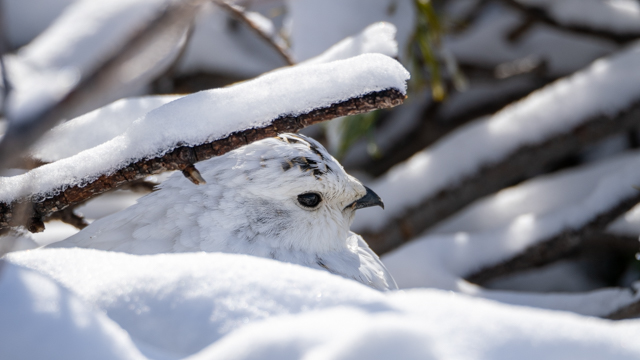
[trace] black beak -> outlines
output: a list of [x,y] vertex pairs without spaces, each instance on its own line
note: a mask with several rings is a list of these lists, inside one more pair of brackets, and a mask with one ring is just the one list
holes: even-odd
[[365,186],[366,191],[366,195],[359,199],[348,205],[344,208],[351,208],[354,210],[374,206],[381,206],[384,210],[384,204],[381,198],[377,194],[367,187]]

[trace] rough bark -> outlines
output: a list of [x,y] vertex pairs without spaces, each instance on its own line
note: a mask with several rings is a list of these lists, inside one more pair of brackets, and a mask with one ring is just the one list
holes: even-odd
[[25,207],[25,199],[18,199],[10,204],[0,203],[0,229],[8,227],[23,226],[35,233],[44,229],[43,219],[112,189],[141,179],[150,175],[158,174],[165,171],[190,169],[194,163],[219,156],[249,143],[285,132],[295,132],[307,126],[337,117],[358,114],[378,109],[396,106],[404,101],[405,96],[397,90],[389,89],[361,96],[296,116],[281,116],[264,127],[235,132],[224,138],[196,146],[184,146],[176,148],[163,156],[128,164],[113,173],[103,175],[93,182],[81,187],[77,186],[70,187],[53,197],[37,202],[30,203],[27,209],[33,209],[32,215],[26,217],[15,211],[19,207]]
[[366,232],[362,234],[375,252],[380,254],[393,250],[438,222],[451,215],[478,199],[553,168],[559,161],[577,153],[585,147],[614,134],[621,133],[640,127],[640,103],[637,103],[613,119],[603,116],[599,116],[586,122],[569,132],[557,135],[540,144],[525,146],[509,154],[505,154],[502,161],[492,164],[487,164],[474,174],[424,200],[419,205],[406,209],[404,213],[389,221],[383,229],[377,232]]

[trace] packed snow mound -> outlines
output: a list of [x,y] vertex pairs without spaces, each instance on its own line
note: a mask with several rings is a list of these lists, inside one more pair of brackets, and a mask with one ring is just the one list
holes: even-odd
[[[131,347],[131,339],[144,354],[152,358],[176,359],[188,356],[192,359],[306,358],[311,359],[381,358],[426,359],[498,359],[527,358],[562,359],[578,357],[582,359],[634,359],[640,357],[640,320],[614,322],[560,312],[505,305],[448,291],[428,290],[382,293],[355,282],[324,272],[272,260],[242,255],[211,253],[193,253],[140,256],[86,249],[47,249],[9,254],[0,279],[1,329],[16,329],[27,319],[34,319],[24,329],[40,329],[41,322],[48,321],[40,308],[32,304],[45,304],[58,312],[61,293],[81,304],[71,309],[88,312],[82,316],[99,319],[94,330],[76,333],[82,322],[71,322],[59,317],[47,329],[47,333],[66,337],[55,345],[70,353],[68,359],[76,359],[74,351],[83,351],[83,343],[70,341],[82,336],[113,345],[107,355],[121,350],[120,358],[140,358],[137,349]],[[17,289],[25,288],[26,283],[30,292],[26,299]],[[129,339],[111,320],[129,333]],[[72,293],[61,288],[53,280],[60,283]],[[15,316],[14,309],[25,309]]]
[[9,262],[35,270],[61,283],[83,300],[99,308],[130,334],[133,339],[163,351],[185,356],[196,352],[230,332],[249,323],[270,317],[344,305],[383,310],[389,308],[383,294],[358,283],[326,272],[286,263],[244,255],[204,253],[167,254],[148,256],[138,256],[121,253],[81,249],[45,249],[36,251],[13,253],[7,256]]
[[296,316],[284,316],[241,328],[188,360],[219,359],[235,360],[263,358],[276,359],[288,358],[311,359],[487,359],[495,360],[509,359],[636,359],[640,354],[640,344],[636,341],[640,333],[640,321],[619,323],[556,312],[500,305],[492,302],[435,290],[418,290],[409,292],[391,293],[387,297],[396,309],[389,311],[373,311],[347,306],[311,312]]
[[75,295],[48,277],[31,270],[7,263],[0,260],[0,351],[3,359],[48,359],[52,358],[72,360],[78,359],[131,360],[140,360],[144,358],[133,343],[127,333],[104,314],[81,300]]

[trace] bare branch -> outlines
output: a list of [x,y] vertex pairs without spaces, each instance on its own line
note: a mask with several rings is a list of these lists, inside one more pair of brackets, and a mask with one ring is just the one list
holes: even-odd
[[[177,44],[184,35],[185,31],[194,18],[199,6],[206,0],[190,0],[179,2],[172,2],[154,19],[133,35],[127,43],[121,50],[111,56],[88,75],[84,77],[76,87],[69,92],[57,103],[40,110],[19,121],[11,121],[6,134],[0,143],[0,168],[19,158],[21,154],[43,134],[60,120],[100,106],[107,100],[105,95],[127,86],[139,80],[144,74],[164,57],[165,53],[158,50],[158,45]],[[145,66],[135,66],[141,64]]]
[[511,34],[512,40],[516,38],[522,33],[531,26],[532,22],[539,22],[551,26],[560,30],[582,35],[590,36],[614,42],[620,44],[624,44],[634,40],[640,37],[640,33],[622,33],[610,31],[603,29],[598,29],[582,25],[573,25],[563,24],[557,21],[544,7],[540,7],[529,5],[525,5],[516,0],[502,0],[503,3],[523,13],[527,18],[523,26],[519,27],[515,33]]
[[555,163],[608,136],[640,127],[640,102],[637,102],[626,111],[612,119],[602,115],[584,122],[578,127],[549,139],[540,144],[521,147],[494,164],[487,164],[474,174],[424,200],[418,205],[409,209],[389,222],[381,231],[374,233],[362,233],[374,251],[380,254],[396,248],[441,220],[453,214],[478,199],[552,168]]
[[[15,202],[10,204],[0,203],[0,229],[10,226],[24,226],[38,231],[43,219],[76,204],[83,202],[95,196],[122,185],[136,181],[148,176],[171,170],[186,170],[196,162],[209,159],[226,153],[249,143],[285,132],[295,132],[307,126],[337,117],[357,114],[383,108],[387,108],[399,105],[404,101],[405,96],[397,90],[390,89],[372,93],[348,100],[323,108],[312,110],[307,113],[296,116],[283,116],[273,120],[268,126],[235,132],[224,138],[200,145],[191,147],[187,146],[179,147],[161,157],[139,161],[125,165],[117,171],[109,175],[103,175],[93,182],[86,185],[69,187],[56,196],[39,202]],[[31,204],[34,210],[34,216],[29,219],[14,219],[15,210],[19,204]]]
[[214,0],[214,3],[230,13],[239,20],[245,23],[253,32],[266,41],[266,43],[276,50],[288,65],[294,65],[295,61],[289,52],[281,43],[283,41],[278,41],[277,35],[271,35],[266,33],[253,21],[249,18],[242,8],[223,0]]

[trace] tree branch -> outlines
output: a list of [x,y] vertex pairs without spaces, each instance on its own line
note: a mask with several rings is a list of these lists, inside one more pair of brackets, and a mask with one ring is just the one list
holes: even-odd
[[31,230],[43,230],[42,219],[76,204],[83,202],[95,196],[117,187],[143,178],[150,175],[172,170],[184,170],[196,162],[206,160],[226,153],[249,143],[273,136],[283,132],[295,132],[307,126],[337,117],[357,114],[383,108],[387,108],[399,105],[404,101],[405,96],[397,90],[391,89],[372,93],[331,105],[327,107],[313,110],[297,116],[282,116],[274,120],[268,126],[235,132],[224,138],[196,146],[185,146],[179,147],[161,157],[134,162],[126,165],[109,175],[103,175],[91,183],[81,187],[75,186],[67,188],[58,195],[42,201],[30,203],[35,213],[30,219],[14,219],[15,209],[26,202],[15,201],[10,204],[0,203],[0,229],[12,226],[24,226]]
[[214,3],[230,13],[239,20],[246,24],[250,29],[260,37],[268,44],[277,51],[279,55],[283,58],[288,65],[294,65],[295,61],[287,49],[281,45],[275,35],[272,36],[266,33],[253,21],[249,18],[242,8],[223,0],[213,0]]
[[[0,169],[20,158],[21,154],[43,134],[62,119],[99,107],[106,101],[105,94],[110,94],[115,90],[128,86],[138,80],[151,65],[157,63],[164,53],[160,51],[155,51],[159,42],[164,41],[178,42],[193,19],[199,7],[206,0],[189,0],[169,4],[164,10],[136,33],[132,35],[127,43],[107,59],[88,75],[83,77],[78,85],[63,96],[61,100],[54,104],[38,111],[19,121],[12,121],[5,135],[0,142]],[[131,64],[134,59],[138,61],[144,61],[147,66],[133,69]]]
[[453,214],[478,199],[548,170],[559,161],[579,152],[587,146],[612,135],[640,127],[640,102],[636,102],[625,112],[612,119],[602,115],[585,122],[571,131],[553,137],[540,144],[521,147],[510,154],[506,154],[501,161],[493,164],[487,164],[474,174],[424,200],[418,205],[405,210],[404,213],[389,221],[383,229],[377,232],[366,232],[362,233],[373,250],[381,254],[396,248],[443,219]]
[[[559,22],[543,7],[525,5],[516,0],[500,0],[505,4],[512,8],[517,10],[524,14],[527,18],[524,27],[530,26],[532,21],[534,21],[548,25],[561,30],[585,36],[590,36],[614,42],[620,44],[624,44],[639,38],[640,34],[636,33],[620,33],[601,29],[597,29],[583,25],[573,25],[563,24]],[[522,29],[518,29],[520,33],[525,31]]]
[[625,199],[606,211],[598,214],[594,214],[591,220],[582,227],[578,229],[568,229],[543,241],[539,242],[523,251],[519,254],[501,263],[486,267],[466,277],[468,281],[478,284],[482,284],[499,277],[516,272],[541,266],[557,260],[576,249],[587,239],[591,238],[597,234],[603,232],[609,224],[628,211],[640,202],[640,191],[630,197]]

